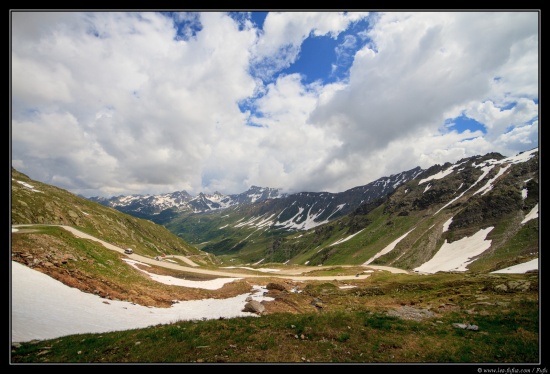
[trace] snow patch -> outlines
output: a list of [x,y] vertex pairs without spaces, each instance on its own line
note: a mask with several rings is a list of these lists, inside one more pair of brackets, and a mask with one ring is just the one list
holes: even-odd
[[520,274],[525,273],[532,270],[538,270],[539,268],[539,260],[540,259],[536,258],[532,260],[524,263],[523,263],[492,272],[493,273],[507,273]]
[[448,231],[450,224],[452,223],[453,217],[449,218],[443,225],[443,231],[441,232],[445,232]]
[[536,204],[532,209],[525,217],[522,221],[521,224],[523,224],[529,221],[530,220],[538,218],[538,214],[539,210],[538,208],[538,204]]
[[372,257],[367,261],[363,264],[364,266],[369,264],[376,259],[381,256],[388,253],[395,248],[396,245],[402,240],[411,232],[416,228],[414,228],[409,231],[391,243],[382,250]]
[[21,181],[17,181],[17,183],[18,183],[29,189],[34,192],[42,192],[42,191],[35,189],[34,186],[31,185],[25,182]]
[[484,240],[494,227],[489,227],[479,231],[470,237],[465,237],[449,244],[446,239],[442,246],[432,259],[413,270],[425,273],[435,273],[439,271],[467,271],[466,266],[474,261],[474,257],[482,253],[490,247],[492,240]]

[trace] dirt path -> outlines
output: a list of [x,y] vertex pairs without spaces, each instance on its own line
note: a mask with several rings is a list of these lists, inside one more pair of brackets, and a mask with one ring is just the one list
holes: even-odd
[[[354,275],[332,276],[310,276],[298,275],[304,272],[309,272],[315,270],[321,270],[328,267],[306,267],[295,269],[283,270],[278,275],[272,272],[259,274],[228,272],[216,270],[202,269],[192,261],[184,256],[166,256],[178,258],[190,265],[189,267],[163,260],[161,261],[134,253],[129,255],[125,254],[130,259],[141,262],[171,269],[195,273],[205,274],[223,277],[244,278],[276,278],[289,279],[298,281],[303,280],[340,280],[365,279],[371,274],[366,273],[361,273]],[[61,225],[49,225],[52,226],[59,226],[70,232],[74,235],[81,238],[97,241],[107,248],[118,252],[124,254],[124,249],[109,243],[69,226]],[[410,273],[405,270],[383,266],[373,266],[369,265],[364,267],[367,268],[386,270],[395,273]],[[19,227],[26,227],[37,226],[32,224],[25,225],[12,225],[12,232],[17,232]]]
[[367,265],[367,267],[378,270],[385,270],[394,273],[410,274],[410,271],[405,270],[393,267],[387,266],[371,265]]
[[185,262],[189,265],[193,267],[196,267],[201,266],[195,263],[190,259],[185,256],[177,255],[167,255],[163,258],[167,259],[170,258],[176,258],[181,260]]

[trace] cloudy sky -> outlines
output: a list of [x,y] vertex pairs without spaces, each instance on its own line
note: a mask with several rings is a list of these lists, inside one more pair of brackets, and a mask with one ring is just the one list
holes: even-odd
[[539,146],[539,11],[487,12],[290,12],[274,13],[174,12],[45,12],[11,11],[11,165],[29,177],[88,197],[164,193],[184,190],[192,194],[219,192],[226,194],[245,192],[251,185],[283,188],[286,192],[313,191],[340,192],[398,172],[492,152],[510,156]]

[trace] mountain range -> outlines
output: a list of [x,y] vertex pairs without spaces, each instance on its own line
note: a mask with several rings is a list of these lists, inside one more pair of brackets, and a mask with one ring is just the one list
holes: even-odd
[[[538,148],[507,158],[494,152],[424,169],[417,167],[340,193],[314,192],[283,194],[280,189],[254,186],[240,194],[225,196],[219,193],[209,195],[201,193],[194,197],[183,191],[155,196],[119,196],[108,199],[96,198],[92,200],[134,216],[147,219],[163,226],[187,242],[226,261],[242,263],[260,263],[271,262],[324,265],[341,263],[360,264],[370,261],[376,264],[397,266],[407,269],[419,268],[439,251],[455,242],[483,234],[483,251],[473,253],[474,260],[470,262],[470,267],[489,270],[535,257],[538,250],[538,219],[528,224],[522,222],[528,215],[538,215],[539,181]],[[385,248],[400,238],[390,250]],[[377,254],[385,249],[387,253]]]
[[[317,193],[282,194],[276,189],[253,188],[238,202],[215,208],[178,210],[173,206],[151,215],[161,224],[129,214],[28,177],[11,167],[11,260],[18,263],[57,280],[71,290],[71,297],[54,302],[48,296],[48,283],[24,286],[10,273],[12,317],[20,323],[11,329],[38,323],[46,330],[69,336],[20,344],[12,342],[12,362],[231,362],[297,362],[308,356],[315,362],[356,362],[533,363],[540,362],[539,230],[539,151],[535,149],[508,158],[494,152],[420,170],[337,194]],[[82,292],[100,297],[94,303],[127,317],[131,307],[147,306],[149,313],[187,301],[232,300],[259,285],[271,301],[259,303],[261,320],[245,318],[188,321],[180,314],[173,323],[129,330],[86,335],[68,328],[55,309],[76,311],[74,319],[97,314],[80,303]],[[181,286],[178,281],[206,284],[221,278],[230,282],[218,289]],[[33,309],[21,302],[21,287],[41,294],[31,296]],[[376,186],[380,189],[369,201],[364,196]],[[186,241],[184,235],[198,239],[207,238],[206,242]],[[119,301],[128,302],[127,307],[115,308]],[[315,209],[323,203],[327,214]],[[276,225],[286,221],[293,225]]]
[[281,213],[286,211],[282,218],[279,214],[272,224],[292,229],[307,229],[327,222],[331,219],[339,217],[348,213],[359,204],[377,199],[391,193],[399,185],[413,178],[423,171],[419,166],[414,169],[379,179],[364,186],[356,187],[340,193],[318,192],[304,192],[292,194],[282,193],[280,188],[276,188],[252,186],[246,191],[240,194],[224,195],[218,192],[211,194],[200,193],[195,197],[184,191],[179,191],[158,195],[143,195],[117,196],[109,198],[101,197],[91,197],[90,200],[112,207],[120,211],[139,217],[159,221],[158,216],[168,210],[178,213],[205,213],[237,206],[259,204],[270,200],[268,210],[275,210]]
[[185,191],[180,191],[158,195],[142,195],[118,196],[109,198],[99,197],[91,197],[90,200],[115,208],[123,212],[131,214],[135,216],[152,217],[168,209],[173,209],[177,211],[186,211],[198,213],[227,208],[231,206],[242,204],[250,204],[259,201],[275,198],[285,197],[287,195],[280,193],[280,189],[274,188],[265,188],[253,186],[248,190],[242,194],[224,195],[218,192],[211,194],[200,193],[196,196],[191,195]]

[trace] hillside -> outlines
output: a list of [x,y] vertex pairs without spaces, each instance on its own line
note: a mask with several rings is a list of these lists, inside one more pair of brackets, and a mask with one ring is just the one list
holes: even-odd
[[[267,260],[274,258],[291,263],[306,263],[310,265],[347,263],[384,265],[423,272],[452,271],[467,271],[490,272],[500,268],[537,258],[539,247],[538,201],[539,197],[539,179],[538,148],[510,158],[495,154],[490,154],[461,160],[454,164],[435,165],[411,181],[400,186],[384,201],[361,205],[350,215],[318,228],[284,238],[276,243],[276,249],[270,251]],[[447,261],[450,266],[429,266],[439,259]],[[462,261],[454,261],[462,254]]]
[[[89,198],[92,200],[134,216],[149,219],[168,228],[173,233],[213,254],[224,254],[228,252],[239,255],[231,260],[247,263],[252,253],[258,254],[265,250],[276,239],[294,232],[308,230],[347,215],[363,203],[368,203],[385,197],[392,192],[400,185],[412,179],[423,171],[418,167],[413,169],[378,179],[368,184],[337,193],[319,192],[302,192],[291,194],[282,193],[275,188],[253,186],[248,190],[240,194],[225,196],[218,193],[211,195],[201,193],[194,198],[184,191],[154,196],[120,196],[109,198]],[[249,235],[255,235],[255,240],[246,240]]]
[[[148,279],[126,265],[122,260],[123,256],[107,249],[93,241],[76,237],[65,230],[54,225],[67,225],[122,248],[132,248],[134,253],[151,258],[164,255],[175,256],[184,256],[203,266],[211,266],[216,263],[216,258],[190,245],[164,228],[150,221],[133,217],[102,205],[77,196],[67,191],[34,180],[12,168],[11,203],[11,225],[33,225],[28,228],[22,226],[11,238],[11,256],[13,260],[40,271],[70,286],[108,298],[130,300],[145,305],[157,305],[170,306],[174,297],[174,291]],[[186,291],[178,290],[182,298],[204,297],[209,292]],[[176,258],[175,262],[186,263]]]
[[[366,266],[370,253],[364,254],[357,265],[347,263],[347,258],[332,250],[309,250],[314,238],[344,248],[352,253],[365,226],[373,234],[377,226],[381,231],[372,238],[389,242],[411,227],[411,217],[425,218],[411,208],[409,215],[402,214],[405,202],[418,207],[426,189],[424,184],[449,171],[447,164],[416,181],[416,191],[397,190],[389,199],[361,206],[349,216],[281,240],[281,249],[292,245],[306,249],[294,256],[293,261],[309,265],[263,263],[255,268],[294,269],[311,276],[322,276],[331,280],[296,281],[275,277],[240,279],[215,290],[167,285],[153,280],[125,262],[125,254],[110,250],[94,241],[80,238],[55,225],[68,225],[123,248],[132,247],[140,256],[151,259],[159,254],[187,256],[204,269],[220,269],[221,260],[190,245],[161,226],[123,213],[34,180],[12,169],[12,225],[22,225],[11,236],[11,259],[61,281],[67,285],[109,300],[121,300],[151,307],[170,308],[174,301],[227,298],[249,292],[253,284],[269,285],[266,295],[274,300],[265,303],[259,319],[242,318],[207,321],[175,321],[171,324],[109,333],[75,335],[49,340],[12,344],[11,363],[100,362],[106,363],[141,362],[412,362],[466,362],[535,363],[540,361],[538,273],[514,274],[488,274],[487,270],[438,272],[434,274],[413,271],[394,275],[373,263],[400,263],[386,260],[383,254]],[[495,253],[485,259],[483,269],[523,262],[535,257],[532,248],[538,228],[536,216],[508,235],[515,240],[495,249]],[[493,214],[471,215],[454,213],[463,223],[454,228],[447,216],[439,218],[443,235],[474,232],[488,223],[499,225],[499,217],[510,218],[509,212],[498,210]],[[218,277],[156,266],[153,261],[136,265],[156,275],[204,281]],[[511,191],[519,193],[522,212],[538,203],[537,179],[525,185],[509,184]],[[524,169],[506,168],[523,179],[536,174],[538,158],[518,164]],[[336,279],[343,275],[366,274],[344,281]],[[518,215],[514,222],[527,220],[529,212]],[[402,219],[410,224],[387,224],[388,217],[397,222]],[[316,258],[323,258],[324,266],[312,266]],[[47,321],[56,317],[43,315],[41,319]],[[397,199],[400,193],[407,195],[409,199]],[[493,176],[507,177],[495,170]],[[401,240],[393,248],[399,252]],[[432,185],[434,192],[444,188]],[[175,261],[183,266],[189,266],[183,261]],[[467,330],[468,325],[480,330]]]
[[[220,268],[222,261],[215,256],[195,248],[163,227],[145,219],[137,218],[55,187],[34,180],[12,168],[11,243],[11,259],[48,275],[67,285],[108,299],[129,301],[147,306],[170,307],[174,300],[189,300],[209,298],[226,298],[250,290],[250,284],[245,280],[233,281],[216,290],[165,285],[154,281],[138,269],[159,275],[198,281],[206,281],[221,277],[260,276],[269,282],[269,275],[245,269]],[[358,272],[363,271],[362,267],[343,267],[323,269],[307,267],[296,268],[288,267],[291,272],[288,278],[308,273],[312,276],[353,277]],[[288,303],[283,301],[271,303],[267,311],[302,311],[301,303]],[[118,253],[95,241],[75,235],[59,225],[70,227],[119,249]],[[136,269],[126,263],[127,255],[122,252],[126,248],[133,248],[133,258],[140,258]],[[275,281],[281,281],[280,277],[274,277]],[[196,267],[205,270],[199,272]]]
[[165,254],[178,254],[192,256],[199,261],[210,263],[211,257],[174,235],[163,227],[146,220],[127,215],[75,195],[65,190],[33,180],[12,168],[11,173],[12,182],[11,187],[11,225],[24,224],[65,225],[78,227],[83,231],[95,236],[99,236],[108,241],[123,248],[132,247],[136,252],[146,255],[155,256]]
[[[197,247],[216,256],[226,263],[242,264],[282,263],[299,265],[378,264],[419,271],[460,270],[466,261],[470,270],[489,271],[537,258],[539,233],[538,228],[538,214],[539,182],[538,148],[515,156],[507,158],[497,153],[466,158],[453,164],[434,165],[426,170],[415,169],[380,179],[371,183],[338,194],[304,192],[286,196],[246,193],[242,196],[257,196],[255,200],[241,198],[240,203],[212,209],[192,211],[175,207],[160,209],[148,217]],[[464,252],[463,260],[448,268],[422,267],[440,251],[439,258],[447,251],[472,241],[476,242]],[[140,199],[140,211],[126,208],[128,213],[142,216],[147,205],[145,199]],[[114,201],[135,200],[119,197],[111,201],[118,210],[123,208]],[[160,197],[148,197],[152,201],[165,201]]]

